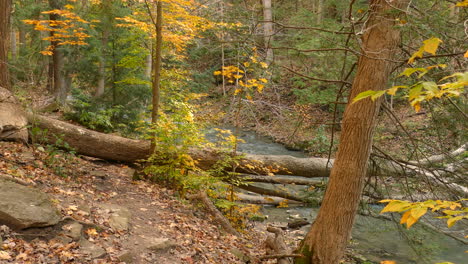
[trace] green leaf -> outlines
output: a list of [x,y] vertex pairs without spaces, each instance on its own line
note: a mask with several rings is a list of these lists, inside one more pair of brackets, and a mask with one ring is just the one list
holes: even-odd
[[378,98],[385,94],[387,92],[384,90],[380,91],[378,91],[373,95],[371,96],[371,100],[374,101]]
[[409,94],[409,101],[412,101],[420,96],[422,91],[423,85],[420,83],[417,84],[411,88],[410,87]]
[[410,75],[416,72],[426,72],[428,71],[424,68],[405,68],[405,70],[398,76],[405,76],[410,77]]
[[353,99],[353,103],[357,103],[356,102],[366,98],[369,97],[370,97],[376,94],[376,91],[370,90],[366,91],[360,93]]

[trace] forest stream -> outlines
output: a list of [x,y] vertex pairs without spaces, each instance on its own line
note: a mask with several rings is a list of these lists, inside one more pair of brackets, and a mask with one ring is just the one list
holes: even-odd
[[[434,230],[442,230],[448,232],[462,240],[466,229],[466,223],[460,223],[449,230],[445,228],[447,224],[443,220],[435,219],[430,216],[425,217],[422,223],[418,223],[408,230],[404,226],[399,224],[399,214],[385,214],[389,218],[369,216],[377,214],[383,207],[379,205],[367,205],[365,209],[361,207],[360,212],[369,212],[365,215],[361,214],[357,215],[352,232],[352,239],[349,247],[369,261],[378,263],[384,260],[392,260],[398,263],[429,263],[433,264],[443,262],[466,263],[466,244],[450,236]],[[238,151],[252,154],[289,155],[297,157],[308,157],[305,153],[298,151],[292,151],[266,137],[261,136],[252,131],[239,131],[239,138],[243,140],[238,146]],[[266,223],[281,226],[285,226],[293,220],[302,219],[312,222],[318,214],[319,207],[290,206],[286,208],[278,208],[274,206],[264,205],[261,212],[267,217]],[[281,185],[281,187],[299,195],[307,188],[302,186]],[[292,231],[297,238],[301,239],[311,226],[307,224],[298,231]],[[256,185],[272,189],[280,187],[278,185],[263,183],[256,183]],[[207,132],[207,138],[215,141],[215,130]],[[229,130],[234,133],[234,127],[222,127]]]

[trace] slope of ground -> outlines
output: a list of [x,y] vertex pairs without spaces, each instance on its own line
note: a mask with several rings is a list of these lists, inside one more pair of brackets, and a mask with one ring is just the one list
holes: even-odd
[[[54,149],[30,148],[20,144],[0,142],[0,177],[13,177],[15,181],[36,187],[50,195],[64,216],[64,222],[75,219],[84,226],[83,237],[89,242],[81,243],[67,241],[47,240],[54,237],[58,227],[26,230],[18,232],[9,231],[5,233],[1,250],[0,263],[173,263],[246,263],[239,260],[239,255],[255,255],[264,254],[261,245],[265,235],[250,230],[242,237],[235,237],[222,231],[202,208],[197,208],[185,201],[176,199],[172,190],[144,182],[135,182],[131,180],[132,170],[125,165],[108,163],[104,161],[62,153]],[[125,218],[114,217],[115,208],[122,208],[132,214],[127,225]]]

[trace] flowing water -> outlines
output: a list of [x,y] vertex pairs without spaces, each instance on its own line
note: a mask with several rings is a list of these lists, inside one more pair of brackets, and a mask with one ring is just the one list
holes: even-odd
[[[458,264],[468,263],[468,254],[464,252],[468,249],[467,245],[451,237],[436,231],[427,224],[418,223],[408,230],[398,223],[399,215],[394,214],[395,221],[369,216],[357,215],[353,229],[350,247],[370,261],[369,263],[378,263],[383,260],[392,260],[400,264],[407,263],[422,264],[428,263],[432,264],[449,261]],[[289,155],[297,157],[307,157],[304,153],[297,151],[291,151],[267,138],[260,136],[253,132],[247,131],[239,131],[239,138],[246,142],[239,144],[238,150],[245,153],[275,155]],[[311,223],[316,216],[319,208],[298,207],[278,208],[271,206],[264,206],[263,213],[268,216],[268,222],[285,225],[292,217],[296,219],[301,218],[306,219]],[[457,236],[466,232],[466,223],[455,224],[459,228],[447,230]],[[437,226],[435,229],[444,229],[445,223],[440,220],[429,219],[424,222]],[[370,205],[367,209],[377,214],[381,207]],[[208,139],[215,140],[215,132],[211,131],[207,133]],[[289,190],[294,193],[300,193],[301,187],[296,186]],[[272,184],[262,184],[264,187],[279,188]],[[302,235],[309,229],[310,225],[302,228]],[[224,128],[234,131],[232,127]]]

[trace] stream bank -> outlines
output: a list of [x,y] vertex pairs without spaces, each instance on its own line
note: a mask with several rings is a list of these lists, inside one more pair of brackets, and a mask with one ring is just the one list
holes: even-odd
[[[370,215],[377,216],[382,207],[373,205],[364,205],[366,215],[357,215],[352,233],[352,237],[349,248],[357,257],[359,263],[379,263],[384,260],[392,260],[398,263],[408,263],[415,264],[436,263],[449,261],[455,263],[465,263],[466,257],[464,252],[467,248],[466,244],[442,233],[434,231],[438,229],[442,230],[446,224],[444,220],[425,217],[424,223],[419,223],[408,230],[398,223],[401,216],[397,214],[391,215],[390,220],[382,217],[375,217]],[[305,153],[298,151],[292,151],[268,138],[251,131],[239,130],[239,138],[243,140],[238,146],[239,151],[251,154],[288,155],[299,157],[308,157]],[[265,225],[271,224],[282,227],[287,227],[288,223],[298,220],[305,220],[311,224],[317,215],[319,208],[314,208],[299,206],[281,208],[265,205],[262,209],[262,213],[267,217],[265,222],[256,224],[259,230],[265,230]],[[271,189],[281,188],[297,195],[302,195],[308,191],[306,186],[284,185],[261,183],[255,183],[255,185]],[[297,229],[288,229],[287,235],[290,239],[292,248],[302,239],[310,228],[310,224]],[[208,140],[213,140],[213,130],[207,133]],[[221,129],[234,131],[234,127],[224,127]],[[459,230],[451,229],[451,232],[459,232],[462,238],[460,227]],[[428,228],[429,223],[436,228]]]

